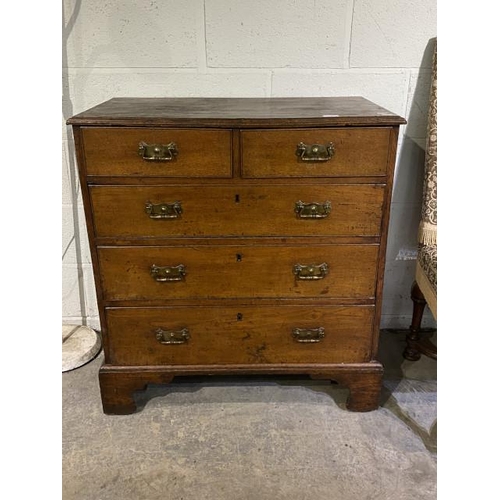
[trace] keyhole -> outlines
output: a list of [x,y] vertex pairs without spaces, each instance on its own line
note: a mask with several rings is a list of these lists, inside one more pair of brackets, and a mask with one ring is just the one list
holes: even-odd
[[240,202],[240,198],[239,194],[236,194],[235,197],[235,203],[239,203]]
[[242,321],[243,316],[242,313],[238,313],[237,316],[237,321]]
[[242,260],[242,255],[240,254],[236,254],[236,260],[237,262],[241,262]]

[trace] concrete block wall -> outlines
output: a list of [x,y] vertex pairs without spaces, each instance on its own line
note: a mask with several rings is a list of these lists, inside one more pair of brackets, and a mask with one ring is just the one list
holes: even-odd
[[[110,98],[119,96],[150,97],[172,96],[257,97],[361,95],[406,118],[408,123],[400,133],[388,247],[382,321],[382,327],[406,328],[409,324],[412,306],[409,294],[415,268],[416,234],[419,219],[433,39],[436,35],[436,0],[250,0],[149,0],[145,2],[131,2],[127,0],[63,0],[63,159],[62,184],[63,322],[84,323],[99,329],[99,324],[90,257],[70,129],[64,123],[68,117]],[[435,325],[427,313],[424,324]]]

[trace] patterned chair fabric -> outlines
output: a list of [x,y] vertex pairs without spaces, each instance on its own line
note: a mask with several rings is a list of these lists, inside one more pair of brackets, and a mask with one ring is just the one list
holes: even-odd
[[421,220],[419,230],[419,248],[417,260],[416,277],[417,284],[422,292],[433,315],[437,320],[437,45],[436,43],[433,60],[433,73],[431,86],[425,162],[423,199]]

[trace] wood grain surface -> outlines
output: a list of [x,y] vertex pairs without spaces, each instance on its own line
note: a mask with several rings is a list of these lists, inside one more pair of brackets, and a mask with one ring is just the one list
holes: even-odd
[[[378,245],[346,245],[285,247],[281,246],[195,246],[129,247],[106,247],[98,249],[101,271],[104,300],[161,300],[166,301],[191,298],[273,298],[369,298],[374,297],[378,251]],[[186,267],[185,281],[158,282],[149,274],[152,266],[177,266],[181,264]],[[294,265],[319,265],[327,262],[329,272],[324,278],[316,280],[298,280],[294,274]]]
[[[181,177],[206,177],[229,178],[232,174],[231,157],[232,153],[231,144],[231,130],[200,130],[116,128],[83,128],[83,135],[87,169],[88,175],[110,176]],[[140,142],[150,145],[166,145],[173,141],[176,145],[178,153],[172,161],[146,161],[138,153]]]
[[[380,233],[384,185],[310,185],[300,183],[292,185],[227,186],[183,186],[179,185],[163,186],[94,186],[90,188],[93,208],[96,236],[134,237],[141,238],[155,237],[238,236],[314,236],[325,235],[348,236],[375,236]],[[306,203],[330,201],[332,206],[329,216],[323,219],[299,219],[294,211],[297,200]],[[147,203],[171,203],[181,201],[183,212],[180,219],[150,219],[144,210]]]
[[[277,307],[239,307],[206,308],[122,308],[106,310],[110,339],[110,358],[112,362],[121,365],[190,364],[227,364],[250,363],[255,364],[278,363],[347,363],[368,361],[370,354],[373,306],[340,307],[289,306]],[[155,332],[158,328],[172,330],[189,329],[190,339],[184,344],[163,345],[156,340]],[[325,328],[324,339],[316,343],[298,343],[292,336],[292,328]]]
[[[384,176],[386,172],[390,128],[357,128],[326,129],[246,130],[241,132],[242,176],[250,178],[309,177],[368,176]],[[308,145],[318,144],[325,146],[333,142],[334,152],[332,158],[326,161],[302,161],[296,154],[297,145],[302,142]]]
[[66,123],[74,125],[146,126],[229,127],[233,128],[258,127],[279,127],[383,125],[391,126],[406,123],[405,119],[360,96],[347,97],[298,97],[270,98],[132,98],[114,98],[70,118]]

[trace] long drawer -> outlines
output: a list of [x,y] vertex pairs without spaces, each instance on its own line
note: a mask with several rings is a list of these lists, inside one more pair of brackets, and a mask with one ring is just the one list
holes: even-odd
[[374,306],[328,307],[300,305],[301,306],[219,307],[125,308],[107,308],[106,313],[108,328],[109,362],[122,365],[172,365],[296,363],[352,363],[369,361],[374,312]]
[[242,176],[250,178],[306,177],[377,176],[386,176],[390,132],[390,128],[346,128],[267,130],[250,130],[241,132],[242,152]]
[[233,246],[211,245],[207,246],[117,247],[99,247],[98,252],[104,296],[105,300],[152,300],[247,297],[318,298],[370,298],[374,296],[379,245],[337,245],[284,247],[274,246]]
[[176,186],[95,186],[90,187],[96,237],[127,237],[132,238],[206,236],[317,236],[324,235],[361,236],[376,236],[380,234],[384,189],[384,184],[311,185],[304,184],[284,186],[200,186],[194,187]]
[[88,175],[101,176],[189,177],[206,177],[227,178],[232,176],[231,130],[128,128],[83,128],[83,137]]

